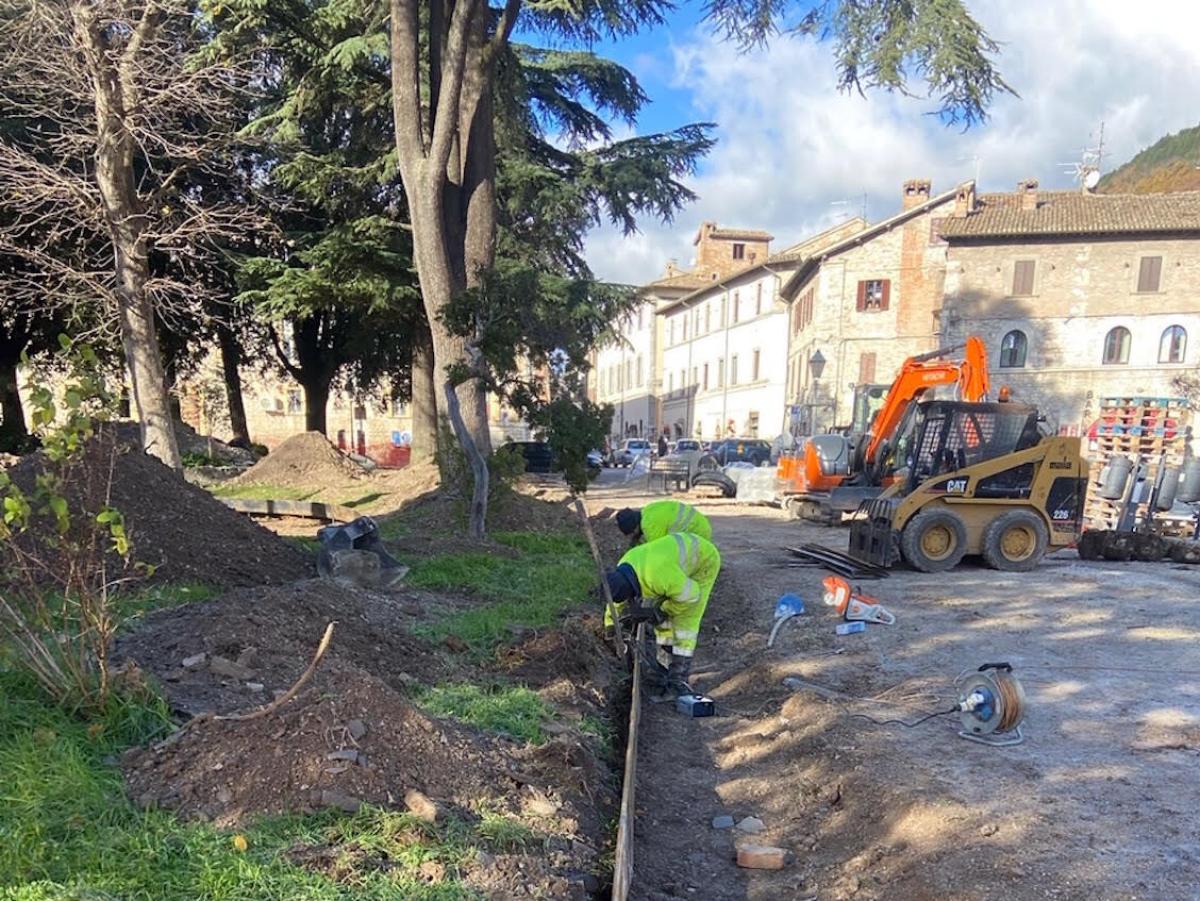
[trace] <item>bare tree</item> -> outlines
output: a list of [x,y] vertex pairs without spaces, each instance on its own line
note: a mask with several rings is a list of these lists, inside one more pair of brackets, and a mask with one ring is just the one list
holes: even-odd
[[210,178],[225,158],[224,150],[236,129],[245,74],[228,62],[202,59],[197,53],[205,41],[204,18],[184,0],[19,0],[0,21],[0,115],[7,127],[0,131],[0,179],[6,216],[0,218],[0,252],[21,259],[24,264],[0,275],[0,287],[12,301],[30,306],[102,303],[120,333],[144,448],[178,471],[180,465],[154,314],[167,318],[208,291],[199,273],[224,239],[259,225],[250,207],[209,200],[194,173],[205,171]]

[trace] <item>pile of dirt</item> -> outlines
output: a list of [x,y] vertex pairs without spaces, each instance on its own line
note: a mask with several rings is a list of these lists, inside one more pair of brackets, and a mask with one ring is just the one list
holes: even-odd
[[[363,803],[403,810],[418,791],[440,810],[472,823],[485,808],[513,818],[556,842],[509,854],[487,854],[466,863],[458,876],[488,897],[509,897],[528,885],[533,896],[584,899],[594,893],[609,821],[617,802],[618,786],[594,739],[556,728],[547,744],[532,746],[425,714],[411,700],[421,684],[487,678],[466,659],[410,633],[432,606],[452,601],[415,591],[380,594],[347,589],[329,581],[309,580],[291,585],[233,591],[221,598],[150,614],[137,631],[118,640],[116,659],[135,662],[159,681],[171,706],[195,717],[179,732],[157,747],[128,751],[121,761],[129,792],[141,806],[173,809],[183,816],[231,827],[261,814],[307,812],[326,807],[353,810]],[[586,664],[550,667],[549,658],[569,652],[591,653],[587,631],[564,628],[530,638],[519,660],[531,664],[534,685],[540,672],[560,684],[593,669]],[[337,620],[327,654],[298,695],[267,716],[241,721],[211,715],[255,710],[287,690],[307,667],[325,624]],[[296,861],[315,868],[334,867],[339,849],[318,845],[293,848]],[[430,870],[433,883],[447,875]]]
[[[164,581],[195,581],[219,587],[228,587],[283,582],[311,575],[313,563],[302,550],[225,506],[202,489],[187,483],[155,458],[143,453],[120,428],[105,428],[88,444],[69,481],[72,507],[98,511],[106,503],[122,513],[133,548],[133,560],[155,567],[154,579]],[[45,470],[47,459],[39,452],[26,457],[8,471],[12,480],[26,492],[33,490],[36,477]]]
[[363,468],[338,450],[323,434],[313,431],[297,434],[287,439],[256,464],[232,482],[239,484],[260,484],[304,488],[318,488],[328,485],[339,485],[362,478],[367,474]]
[[[451,672],[453,664],[446,654],[408,632],[431,601],[424,593],[407,591],[385,594],[344,587],[332,581],[313,579],[286,585],[241,589],[217,598],[151,614],[137,631],[118,640],[116,653],[121,659],[131,659],[163,683],[164,694],[174,709],[189,715],[211,712],[221,714],[251,708],[290,686],[307,667],[327,623],[336,622],[333,639],[314,684],[319,684],[322,674],[349,668],[365,671],[401,691],[417,681],[437,681]],[[213,663],[214,658],[235,662],[237,669]]]

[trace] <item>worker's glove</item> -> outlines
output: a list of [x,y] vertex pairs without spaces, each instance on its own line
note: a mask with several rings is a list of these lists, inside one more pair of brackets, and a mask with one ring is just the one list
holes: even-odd
[[658,606],[643,599],[635,599],[629,606],[622,617],[622,622],[632,626],[642,622],[646,622],[655,625],[659,625],[667,618]]

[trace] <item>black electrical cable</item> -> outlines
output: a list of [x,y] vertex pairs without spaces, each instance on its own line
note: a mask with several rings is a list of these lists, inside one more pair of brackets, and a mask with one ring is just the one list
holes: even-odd
[[879,720],[865,714],[847,712],[847,715],[854,718],[860,718],[865,719],[874,724],[879,725],[884,725],[897,724],[907,728],[913,728],[933,718],[948,715],[959,712],[960,706],[956,705],[946,710],[931,712],[911,723],[898,719]]

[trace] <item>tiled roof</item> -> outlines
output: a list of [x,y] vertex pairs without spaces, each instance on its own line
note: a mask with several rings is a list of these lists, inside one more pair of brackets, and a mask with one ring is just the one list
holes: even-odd
[[761,230],[743,229],[730,229],[718,228],[709,233],[709,237],[722,240],[736,240],[769,241],[773,240],[773,235],[766,231]]
[[642,288],[643,291],[658,288],[693,290],[708,285],[712,281],[711,277],[706,277],[692,273],[685,273],[674,276],[665,277],[649,283]]
[[1020,194],[979,194],[976,209],[965,218],[947,218],[941,221],[941,233],[945,238],[1102,234],[1200,232],[1200,191],[1147,195],[1119,194],[1090,194],[1077,191],[1040,191],[1036,209],[1022,210]]

